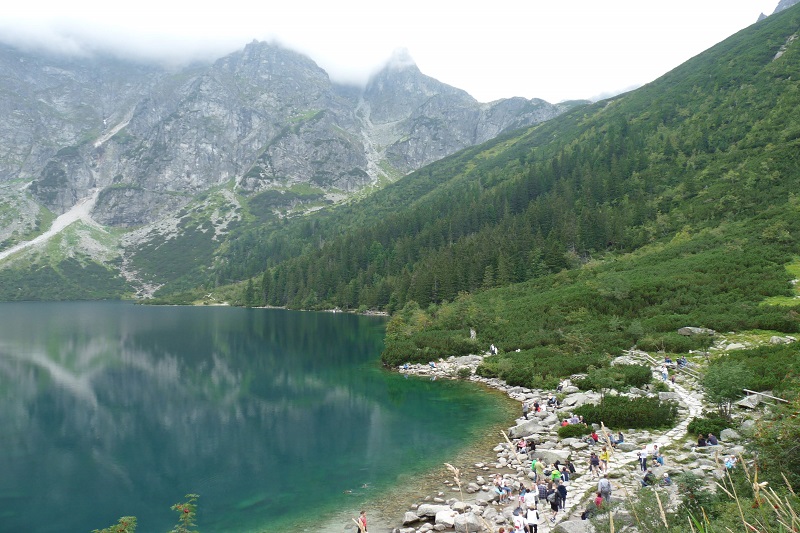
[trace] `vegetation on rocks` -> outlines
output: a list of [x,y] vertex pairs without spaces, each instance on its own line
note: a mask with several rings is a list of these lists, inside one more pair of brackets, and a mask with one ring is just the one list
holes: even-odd
[[626,396],[614,396],[606,395],[599,404],[589,404],[581,406],[574,410],[575,415],[583,416],[586,423],[591,424],[597,424],[604,423],[607,427],[636,429],[645,428],[661,428],[673,425],[677,416],[677,405],[671,402],[662,402],[656,397],[631,398]]

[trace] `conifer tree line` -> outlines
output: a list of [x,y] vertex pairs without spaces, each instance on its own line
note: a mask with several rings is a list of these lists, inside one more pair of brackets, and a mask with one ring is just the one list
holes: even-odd
[[[215,265],[214,285],[251,279],[243,294],[244,305],[271,305],[304,308],[384,309],[392,312],[413,300],[422,306],[453,300],[460,293],[505,286],[585,264],[588,260],[628,252],[688,230],[693,231],[755,216],[766,209],[793,201],[798,182],[796,154],[800,135],[800,86],[792,76],[800,65],[800,55],[791,47],[776,61],[774,57],[799,16],[787,16],[752,33],[750,37],[725,42],[646,87],[629,94],[577,109],[546,124],[509,134],[426,167],[362,201],[324,213],[278,221],[241,233]],[[772,230],[775,238],[788,235],[789,222],[776,218]]]

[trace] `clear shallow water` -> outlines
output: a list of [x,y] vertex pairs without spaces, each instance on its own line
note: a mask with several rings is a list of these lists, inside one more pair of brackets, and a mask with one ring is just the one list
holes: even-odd
[[289,524],[320,520],[343,509],[362,506],[399,480],[446,461],[473,436],[507,416],[500,399],[465,383],[414,379],[381,370],[377,360],[382,347],[384,320],[343,314],[290,312],[281,310],[193,307],[145,307],[116,302],[0,303],[0,532],[86,532],[113,524],[121,515],[137,515],[140,532],[168,531],[176,522],[169,507],[191,492],[199,494],[198,528],[205,533],[285,530]]

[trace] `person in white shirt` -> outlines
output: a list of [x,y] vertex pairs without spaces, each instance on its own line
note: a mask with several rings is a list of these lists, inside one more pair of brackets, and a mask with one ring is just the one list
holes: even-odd
[[538,533],[538,525],[540,521],[540,516],[538,510],[535,505],[533,507],[529,507],[527,511],[526,517],[526,521],[528,526],[528,533]]

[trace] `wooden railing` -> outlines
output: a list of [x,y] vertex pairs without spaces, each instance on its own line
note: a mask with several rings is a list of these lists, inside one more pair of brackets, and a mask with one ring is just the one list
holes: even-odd
[[789,403],[787,400],[767,394],[766,393],[758,392],[747,389],[743,389],[743,390],[748,396],[752,394],[753,394],[769,398],[773,400],[780,401],[780,402]]

